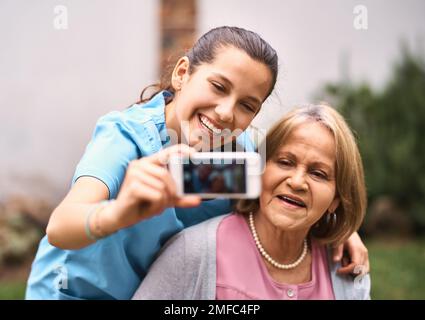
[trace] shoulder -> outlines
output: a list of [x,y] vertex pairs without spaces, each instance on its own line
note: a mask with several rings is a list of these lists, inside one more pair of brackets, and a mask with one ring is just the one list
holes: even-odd
[[145,105],[135,104],[127,109],[119,111],[112,111],[102,116],[97,120],[96,125],[95,133],[104,127],[111,129],[117,129],[120,131],[129,131],[137,129],[140,125],[148,123],[148,122],[159,123],[164,120],[160,113],[157,114],[152,112],[149,112]]
[[159,256],[168,255],[172,252],[174,257],[179,256],[175,261],[179,260],[184,265],[186,270],[190,270],[194,271],[200,269],[204,262],[208,263],[215,262],[216,256],[216,248],[217,230],[220,223],[227,215],[223,215],[205,221],[201,223],[187,228],[172,237],[164,246],[160,251]]
[[336,263],[332,261],[332,248],[329,246],[327,246],[327,257],[329,270],[330,274],[335,297],[336,300],[370,300],[371,281],[370,274],[361,275],[357,276],[337,274],[337,270],[342,266],[339,262]]
[[[120,111],[113,111],[100,117],[97,122],[91,141],[91,145],[105,145],[106,149],[111,148],[123,149],[130,148],[130,151],[134,151],[138,153],[138,157],[151,154],[156,152],[161,148],[165,126],[164,106],[165,107],[164,93],[160,92],[145,104],[135,104],[127,109]],[[117,155],[126,154],[125,150],[121,150]]]
[[215,239],[217,227],[224,217],[220,216],[206,221],[197,225],[185,229],[173,237],[165,244],[133,298],[137,299],[214,299],[215,296],[216,262]]
[[115,198],[118,192],[121,183],[124,178],[128,163],[132,160],[155,153],[161,149],[166,139],[164,109],[164,99],[161,94],[144,105],[135,105],[123,111],[113,111],[99,118],[97,122],[90,141],[86,148],[82,157],[76,168],[72,181],[74,183],[80,176],[91,176],[100,180],[105,183],[109,190],[110,198]]
[[224,218],[229,215],[223,215],[221,216],[215,217],[202,222],[198,224],[187,228],[183,230],[173,238],[169,241],[186,241],[185,245],[188,249],[199,247],[200,244],[204,245],[210,244],[213,240],[215,244],[216,237],[216,233],[219,225]]
[[128,129],[148,122],[152,122],[156,124],[163,124],[165,120],[164,110],[165,106],[165,99],[170,93],[163,91],[157,94],[149,101],[143,104],[134,104],[125,110],[119,111],[113,111],[99,118],[97,122],[97,127],[107,124],[122,129]]

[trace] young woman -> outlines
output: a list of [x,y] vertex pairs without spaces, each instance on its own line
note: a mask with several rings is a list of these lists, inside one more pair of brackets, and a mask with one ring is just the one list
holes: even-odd
[[[232,135],[221,134],[238,130],[245,131],[273,89],[277,78],[278,60],[275,50],[256,33],[235,27],[221,27],[212,30],[201,37],[187,54],[178,60],[171,74],[160,84],[157,92],[147,99],[143,99],[143,91],[141,102],[122,112],[112,112],[99,119],[92,138],[74,174],[72,188],[52,214],[47,230],[47,236],[42,240],[31,271],[27,289],[27,299],[69,299],[78,298],[101,299],[127,299],[132,296],[161,246],[172,236],[184,228],[205,220],[232,211],[228,200],[214,200],[201,202],[197,197],[177,198],[174,183],[164,165],[170,155],[177,152],[193,153],[192,147],[209,150],[232,142]],[[366,250],[355,233],[348,246],[353,253],[352,260],[362,263],[367,257]],[[243,133],[237,139],[244,142],[244,148],[249,151],[255,149]],[[172,140],[183,145],[164,148],[170,145]],[[342,246],[337,253],[341,256]]]

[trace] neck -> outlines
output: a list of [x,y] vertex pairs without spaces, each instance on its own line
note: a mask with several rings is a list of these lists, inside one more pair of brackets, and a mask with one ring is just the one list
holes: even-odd
[[293,231],[283,230],[275,226],[260,212],[254,214],[254,224],[260,241],[263,247],[269,254],[272,258],[280,263],[285,264],[292,263],[299,258],[303,250],[304,242],[308,234],[308,230],[299,230]]
[[175,103],[174,99],[166,105],[165,106],[164,112],[165,116],[165,122],[168,133],[173,132],[173,134],[175,133],[179,143],[181,142],[180,140],[180,136],[181,132],[180,131],[180,127],[175,111]]

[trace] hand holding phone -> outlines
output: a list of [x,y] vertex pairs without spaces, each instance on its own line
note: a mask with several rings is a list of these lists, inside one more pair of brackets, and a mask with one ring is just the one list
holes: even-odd
[[261,159],[258,153],[252,152],[200,152],[198,153],[193,153],[190,157],[174,156],[170,159],[169,168],[172,176],[176,183],[178,195],[197,195],[204,199],[213,198],[257,198],[261,190]]

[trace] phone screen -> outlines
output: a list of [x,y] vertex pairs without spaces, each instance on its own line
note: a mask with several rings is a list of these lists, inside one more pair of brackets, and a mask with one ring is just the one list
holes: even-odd
[[194,162],[189,159],[188,163],[183,164],[184,192],[189,194],[210,193],[222,194],[229,193],[246,193],[246,163],[240,159],[215,159],[213,160],[205,161],[205,160]]

